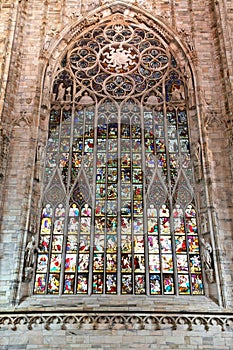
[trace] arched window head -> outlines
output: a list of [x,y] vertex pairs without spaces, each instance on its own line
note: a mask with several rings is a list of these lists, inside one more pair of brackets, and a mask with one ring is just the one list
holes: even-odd
[[197,215],[193,190],[193,175],[190,157],[187,100],[187,86],[178,64],[167,43],[155,31],[139,27],[136,23],[114,17],[112,21],[97,25],[82,35],[72,44],[59,62],[53,82],[44,181],[43,204],[39,237],[39,248],[34,289],[34,294],[104,294],[191,295],[204,293],[199,245]]

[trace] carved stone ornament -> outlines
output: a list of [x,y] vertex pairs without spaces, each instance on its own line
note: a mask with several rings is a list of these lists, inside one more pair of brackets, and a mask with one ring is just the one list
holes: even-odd
[[25,252],[25,267],[33,267],[35,260],[35,254],[36,250],[35,245],[35,239],[32,235],[32,237],[30,241],[28,241]]
[[201,180],[202,178],[202,169],[201,152],[201,146],[199,142],[196,142],[193,146],[193,162],[195,170],[195,177],[197,182]]
[[69,312],[69,314],[57,311],[57,313],[40,312],[40,313],[31,310],[30,314],[21,312],[10,314],[1,314],[0,319],[0,325],[7,326],[14,331],[26,326],[28,330],[32,330],[36,327],[42,326],[49,331],[51,326],[59,328],[63,330],[69,329],[108,330],[134,330],[138,329],[145,330],[167,330],[168,325],[173,330],[185,329],[182,327],[186,326],[189,331],[197,329],[200,330],[200,325],[207,331],[212,327],[220,326],[222,331],[226,330],[231,331],[233,328],[233,314],[215,313],[206,315],[203,313],[189,313],[181,315],[181,314],[154,312],[149,313],[137,312],[124,312],[114,311],[113,313],[109,312],[102,312],[99,315],[98,311],[90,313],[84,312]]
[[226,124],[226,120],[222,116],[217,113],[219,112],[213,111],[208,111],[205,117],[205,127],[207,130],[211,128],[219,128],[222,130],[226,130],[227,126]]
[[104,52],[103,55],[105,57],[102,62],[107,64],[107,70],[111,71],[112,67],[116,72],[117,73],[121,73],[121,71],[126,72],[130,71],[132,69],[136,66],[137,62],[135,62],[135,58],[137,58],[137,51],[133,52],[132,48],[128,47],[129,48],[124,48],[122,42],[117,48],[110,45],[109,48],[109,52]]
[[0,125],[0,181],[4,176],[6,169],[8,153],[9,145],[10,141],[10,137],[5,128],[3,125]]
[[192,36],[192,34],[187,32],[185,29],[181,28],[178,32],[182,39],[186,44],[190,51],[194,51],[194,44]]
[[214,281],[214,274],[213,269],[205,269],[205,274],[206,272],[207,279],[209,283],[213,283]]
[[170,20],[171,16],[169,12],[161,10],[157,11],[156,10],[156,14],[163,19],[167,21]]
[[25,267],[24,272],[24,282],[30,282],[32,280],[34,269],[33,267]]
[[78,102],[78,105],[81,107],[87,107],[93,105],[95,102],[92,97],[88,95],[88,92],[85,92],[83,96],[82,96]]
[[24,265],[24,282],[30,282],[32,278],[34,269],[35,257],[35,255],[37,251],[36,247],[35,238],[32,236],[31,240],[29,240],[26,246],[25,252]]
[[30,117],[26,111],[21,111],[19,116],[18,116],[14,119],[12,124],[15,126],[22,127],[30,127],[33,121],[32,117],[31,119]]
[[157,95],[156,97],[153,93],[152,95],[150,95],[145,103],[146,106],[151,107],[156,107],[158,105],[159,101],[157,97]]
[[204,237],[201,241],[202,247],[202,252],[201,254],[205,272],[209,283],[213,283],[214,281],[214,277],[212,265],[212,258],[211,254],[212,252],[212,248],[209,242],[205,241]]

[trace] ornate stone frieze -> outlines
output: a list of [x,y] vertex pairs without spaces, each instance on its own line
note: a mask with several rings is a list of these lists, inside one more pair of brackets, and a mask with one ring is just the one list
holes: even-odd
[[213,314],[191,313],[186,314],[172,313],[148,313],[138,312],[134,313],[118,312],[102,312],[100,313],[96,312],[88,313],[82,312],[50,313],[46,312],[40,313],[33,312],[27,313],[2,313],[0,316],[0,325],[2,328],[7,326],[13,330],[17,330],[18,328],[27,326],[28,330],[33,330],[33,326],[43,325],[46,330],[50,330],[50,326],[59,325],[62,330],[68,329],[90,329],[94,330],[113,329],[119,330],[148,329],[159,330],[169,326],[174,330],[187,326],[187,330],[195,330],[195,326],[203,326],[207,332],[212,326],[220,326],[222,331],[227,330],[231,330],[233,327],[233,314]]

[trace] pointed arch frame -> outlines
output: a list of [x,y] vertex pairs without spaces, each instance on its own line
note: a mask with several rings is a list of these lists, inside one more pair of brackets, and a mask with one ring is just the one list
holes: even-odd
[[[195,71],[195,66],[193,58],[195,56],[188,46],[184,44],[177,34],[171,29],[160,19],[154,17],[137,8],[138,7],[131,4],[127,5],[120,1],[116,1],[111,6],[111,8],[107,5],[93,11],[88,15],[86,19],[74,20],[72,24],[62,30],[58,37],[51,42],[49,48],[42,53],[41,58],[41,63],[44,79],[40,84],[43,86],[42,91],[47,92],[47,98],[45,93],[41,95],[41,118],[47,120],[47,111],[50,107],[49,104],[50,98],[48,98],[50,91],[52,77],[54,76],[57,62],[67,48],[85,29],[89,30],[96,24],[104,21],[115,12],[116,14],[120,12],[125,16],[125,12],[130,13],[129,19],[135,18],[140,23],[150,27],[159,34],[164,41],[169,42],[170,49],[176,54],[176,58],[179,57],[179,65],[183,67],[185,74],[191,76],[190,81],[192,81],[190,90],[193,95],[190,99],[191,114],[195,114],[191,111],[194,105],[198,116],[198,128],[201,129],[201,125],[200,116],[201,112],[199,108],[197,86],[198,88],[198,75]],[[220,289],[214,295],[218,295],[219,304],[221,305]],[[200,130],[198,138],[202,146],[202,138]],[[101,17],[104,13],[105,17]]]

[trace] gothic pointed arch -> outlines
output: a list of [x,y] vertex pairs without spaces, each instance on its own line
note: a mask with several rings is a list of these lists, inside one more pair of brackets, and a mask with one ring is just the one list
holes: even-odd
[[[42,101],[48,101],[49,120],[44,181],[44,197],[39,238],[40,242],[34,285],[34,294],[116,294],[179,295],[204,295],[204,289],[196,206],[193,185],[194,177],[190,154],[189,115],[190,104],[189,93],[194,90],[190,48],[180,43],[172,31],[158,19],[153,20],[141,11],[134,13],[134,6],[128,6],[121,2],[115,2],[111,8],[107,7],[87,17],[86,21],[74,24],[65,31],[57,46],[56,61],[52,59],[48,68],[51,78],[43,81],[47,96]],[[51,179],[59,178],[64,198],[57,203],[50,202],[50,187],[60,193],[57,184],[51,185]]]

